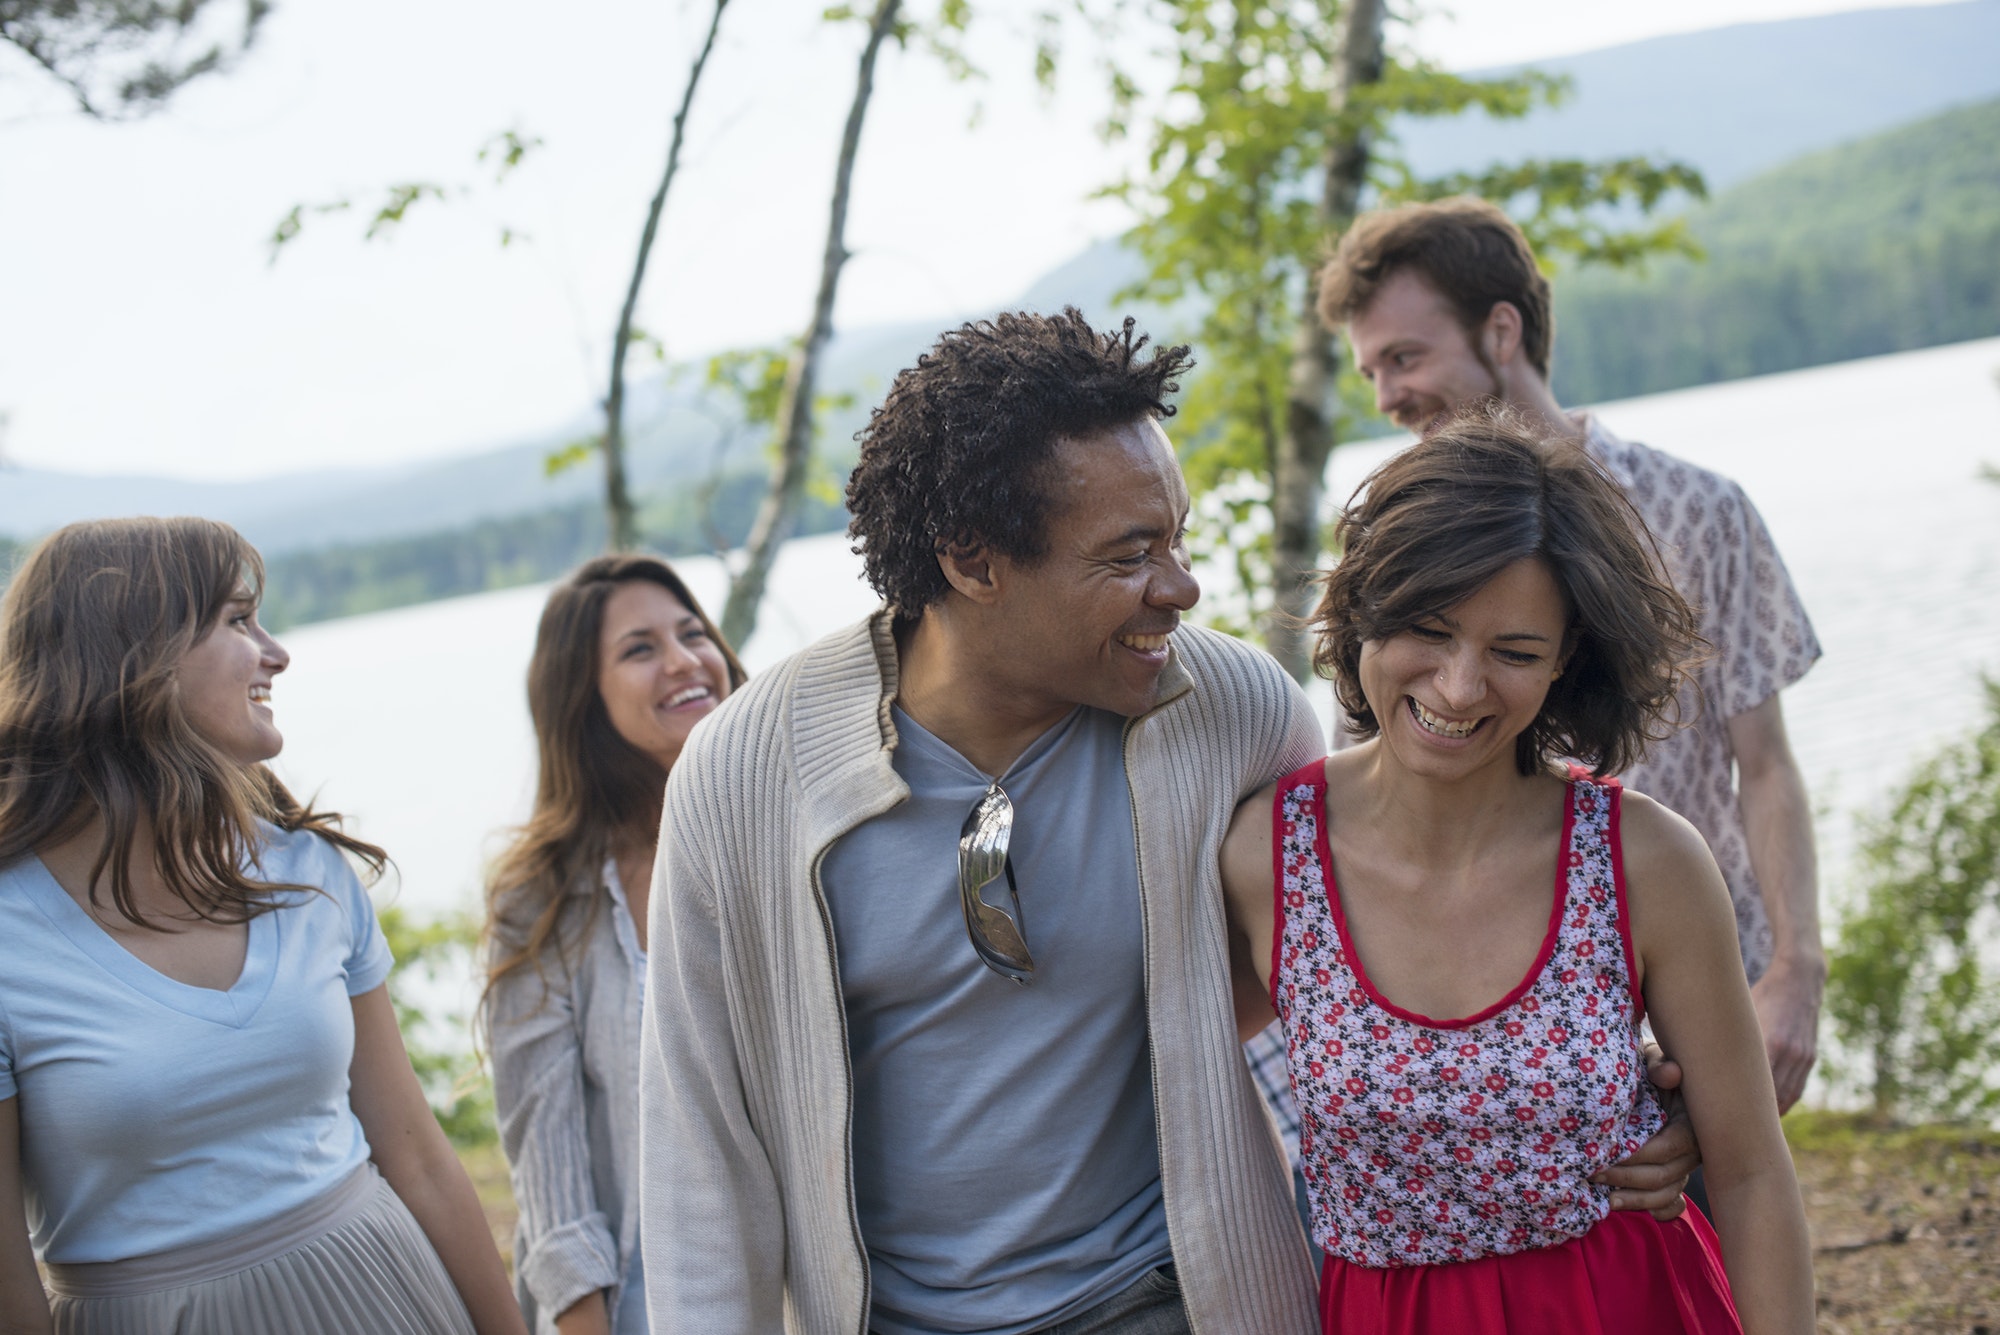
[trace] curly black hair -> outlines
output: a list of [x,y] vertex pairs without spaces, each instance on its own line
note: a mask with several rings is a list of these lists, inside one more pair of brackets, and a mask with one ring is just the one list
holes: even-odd
[[846,490],[851,535],[871,586],[903,619],[916,619],[949,588],[937,559],[943,551],[980,549],[1030,564],[1046,555],[1048,520],[1058,504],[1047,484],[1056,441],[1081,439],[1140,420],[1173,415],[1166,401],[1193,360],[1187,346],[1156,348],[1144,360],[1138,356],[1149,340],[1128,316],[1118,332],[1099,333],[1072,307],[1055,316],[1011,312],[949,331],[896,380],[860,435],[860,457]]

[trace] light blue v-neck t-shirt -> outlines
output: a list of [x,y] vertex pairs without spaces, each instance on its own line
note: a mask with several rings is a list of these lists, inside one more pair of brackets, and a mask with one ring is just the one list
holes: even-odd
[[369,1160],[370,1150],[348,1096],[354,1033],[351,999],[383,984],[392,962],[365,890],[336,848],[312,834],[267,829],[259,879],[323,887],[325,894],[288,892],[283,907],[250,920],[243,972],[226,992],[192,986],[160,974],[123,948],[91,918],[32,856],[0,870],[0,1097],[18,1097],[21,1160],[32,1240],[44,1259],[65,1265],[123,1259],[243,1234],[320,1196]]
[[[1147,1025],[1140,886],[1123,747],[1123,718],[1080,708],[1036,741],[1000,780],[1015,808],[1011,853],[1036,978],[1025,988],[985,968],[968,939],[957,886],[957,836],[990,778],[898,709],[894,766],[911,797],[839,839],[822,863],[821,880],[833,922],[854,1074],[854,1190],[874,1288],[869,1330],[884,1335],[1033,1331],[1099,1304],[1171,1258],[1162,1191]],[[1001,883],[984,896],[1012,911]]]

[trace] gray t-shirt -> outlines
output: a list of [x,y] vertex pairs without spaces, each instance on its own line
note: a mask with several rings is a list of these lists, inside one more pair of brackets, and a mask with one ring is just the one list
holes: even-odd
[[[909,800],[844,837],[821,864],[822,885],[833,918],[854,1075],[854,1184],[875,1296],[870,1329],[890,1335],[1023,1331],[1060,1320],[1102,1301],[1171,1257],[1162,1195],[1147,1026],[1138,873],[1120,717],[1082,707],[1035,742],[1000,781],[1015,806],[1011,856],[1037,976],[1024,987],[988,970],[968,941],[957,890],[957,834],[990,778],[898,709],[894,769],[912,790]],[[988,901],[1010,908],[1002,883],[987,888]]]

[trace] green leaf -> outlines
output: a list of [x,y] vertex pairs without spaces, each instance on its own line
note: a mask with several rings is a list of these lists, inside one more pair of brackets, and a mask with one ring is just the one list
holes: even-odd
[[364,240],[371,240],[401,224],[410,209],[421,200],[428,199],[443,202],[447,197],[444,187],[428,182],[409,182],[389,186],[386,200],[377,210],[364,232]]
[[303,229],[303,218],[306,213],[322,216],[346,210],[351,207],[349,200],[343,199],[315,205],[295,204],[276,226],[269,240],[270,249],[269,262],[274,265],[282,248],[296,239]]
[[522,162],[530,152],[544,145],[539,137],[526,136],[516,129],[507,129],[492,137],[477,152],[476,161],[496,160],[495,184],[502,183]]
[[775,427],[791,358],[791,348],[765,347],[722,352],[710,358],[707,364],[704,383],[738,408],[746,424]]
[[543,463],[545,477],[552,478],[587,461],[601,445],[601,437],[592,436],[573,441],[550,452],[544,456]]
[[628,357],[634,348],[650,351],[656,362],[664,363],[668,357],[664,341],[645,330],[635,325],[630,330],[627,336],[626,353]]

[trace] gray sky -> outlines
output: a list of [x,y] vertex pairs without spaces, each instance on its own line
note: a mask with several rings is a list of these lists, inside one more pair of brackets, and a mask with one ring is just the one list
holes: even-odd
[[[163,116],[106,126],[80,118],[11,51],[0,52],[0,411],[9,418],[2,448],[14,463],[70,471],[237,477],[460,453],[540,432],[580,413],[602,392],[603,356],[706,3],[581,0],[562,6],[498,0],[280,0],[255,51],[234,74],[192,85]],[[1023,6],[992,0],[973,43],[986,83],[956,85],[923,53],[885,53],[857,174],[838,323],[849,326],[995,309],[1091,240],[1122,230],[1123,210],[1086,197],[1135,160],[1135,147],[1106,148],[1090,130],[1102,106],[1096,79],[1079,59],[1052,102],[1032,91]],[[640,319],[678,357],[787,337],[803,325],[816,275],[835,149],[851,88],[859,31],[819,23],[820,0],[734,0],[691,125],[689,148],[645,290]],[[1544,58],[1670,32],[1863,7],[1838,0],[1464,0],[1422,21],[1414,43],[1455,69]],[[265,239],[290,206],[351,196],[364,205],[404,179],[472,185],[448,207],[422,207],[392,239],[363,244],[354,214],[317,219],[274,266]],[[503,189],[472,159],[483,141],[510,126],[545,143]],[[530,239],[502,250],[503,226]]]

